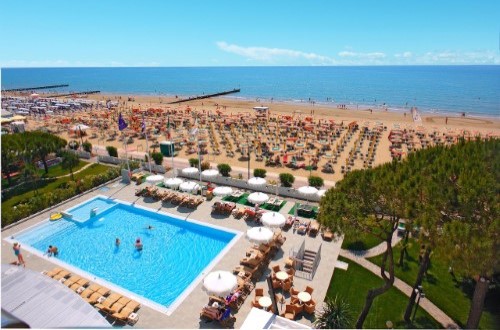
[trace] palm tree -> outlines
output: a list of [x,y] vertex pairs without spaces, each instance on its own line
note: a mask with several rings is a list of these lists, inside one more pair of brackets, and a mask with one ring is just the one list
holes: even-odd
[[77,155],[75,153],[66,151],[63,153],[61,167],[64,169],[69,169],[69,170],[71,174],[71,178],[74,182],[73,169],[73,168],[77,166],[79,163],[79,159]]
[[316,318],[314,322],[314,326],[319,329],[341,329],[350,328],[352,325],[352,317],[350,305],[341,297],[337,296],[334,298],[328,297],[321,311],[317,313]]

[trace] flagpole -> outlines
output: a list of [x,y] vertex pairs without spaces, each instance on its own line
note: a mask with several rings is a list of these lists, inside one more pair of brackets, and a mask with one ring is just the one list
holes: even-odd
[[124,140],[124,146],[126,157],[127,162],[127,166],[129,174],[130,176],[130,169],[128,156],[127,147],[127,138],[124,132],[121,134],[123,134]]
[[167,136],[169,140],[171,148],[171,152],[172,170],[172,178],[175,177],[175,168],[174,161],[175,145],[172,138],[171,137],[170,130],[170,126],[169,115],[167,118]]
[[148,161],[149,169],[150,173],[152,172],[151,167],[150,157],[149,152],[148,140],[146,126],[144,119],[144,115],[142,116],[143,122],[143,127],[146,140],[146,153]]
[[[201,181],[202,183],[201,176],[201,152],[200,148],[199,133],[199,129],[197,129],[197,135],[198,153],[198,164],[199,176],[200,188],[201,186]],[[195,120],[196,124],[198,124],[197,119]]]

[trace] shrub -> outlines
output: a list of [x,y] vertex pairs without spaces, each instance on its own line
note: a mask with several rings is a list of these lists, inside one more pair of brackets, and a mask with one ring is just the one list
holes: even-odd
[[197,158],[190,158],[189,161],[190,166],[193,167],[198,167],[199,161],[199,159]]
[[90,153],[92,150],[92,144],[90,142],[86,141],[82,144],[82,146],[85,151]]
[[231,176],[228,174],[230,173],[232,169],[231,169],[230,165],[226,164],[219,164],[217,167],[222,176],[227,177]]
[[151,156],[153,159],[156,165],[162,165],[163,161],[163,157],[164,157],[162,153],[158,152],[154,153]]
[[279,176],[280,181],[282,186],[287,187],[292,187],[293,184],[295,180],[295,178],[292,174],[288,173],[281,173]]
[[209,169],[210,169],[210,163],[207,161],[205,161],[201,163],[201,170],[203,171]]
[[118,157],[118,155],[117,148],[112,146],[107,146],[106,149],[109,155],[109,156],[114,157]]
[[323,178],[316,176],[310,176],[308,179],[309,185],[317,188],[322,187],[324,185],[324,181]]
[[79,143],[75,140],[73,140],[68,143],[68,147],[73,150],[77,150],[79,147]]
[[266,176],[267,171],[265,169],[261,169],[258,168],[254,169],[253,173],[254,177],[258,177],[265,178]]
[[351,327],[352,319],[352,313],[350,305],[341,297],[335,295],[335,298],[328,297],[326,301],[321,310],[317,312],[315,320],[313,324],[318,329],[343,329]]

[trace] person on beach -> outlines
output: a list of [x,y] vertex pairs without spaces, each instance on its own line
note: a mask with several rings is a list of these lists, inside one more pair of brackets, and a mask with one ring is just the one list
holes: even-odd
[[18,243],[16,241],[13,245],[13,248],[15,256],[17,256],[18,260],[17,262],[19,266],[20,265],[22,264],[25,268],[25,262],[22,254],[20,249],[21,247],[22,246]]

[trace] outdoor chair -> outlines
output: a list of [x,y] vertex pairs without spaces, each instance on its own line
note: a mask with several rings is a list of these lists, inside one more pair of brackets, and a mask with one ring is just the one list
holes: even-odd
[[285,307],[285,311],[281,314],[281,316],[291,320],[294,320],[296,316],[295,308],[291,305],[287,304]]
[[66,270],[63,270],[57,274],[53,276],[53,279],[58,280],[69,278],[71,274],[70,272]]
[[313,237],[315,237],[318,233],[320,229],[320,225],[317,221],[313,221],[310,226],[309,229],[308,234]]
[[308,286],[307,285],[304,291],[310,294],[311,296],[314,290],[312,287]]
[[264,293],[263,288],[256,288],[255,291],[255,295],[253,300],[252,301],[252,305],[253,307],[262,308],[262,307],[259,303],[259,299],[263,297],[264,295]]
[[322,233],[322,236],[325,241],[332,241],[334,237],[334,235],[329,228],[325,228]]
[[304,311],[309,314],[314,315],[315,313],[316,306],[316,302],[312,299],[308,302],[304,303]]
[[53,278],[54,276],[63,271],[63,269],[61,268],[54,268],[54,269],[45,273],[45,275],[46,275]]
[[113,293],[104,300],[103,299],[102,303],[97,303],[95,306],[96,308],[100,310],[104,310],[109,308],[116,302],[121,298],[123,297],[122,295],[115,293]]

